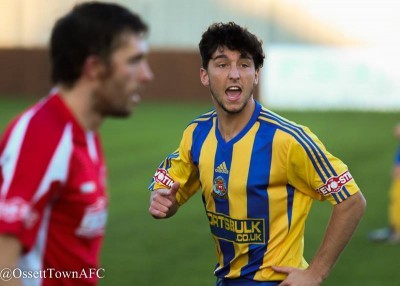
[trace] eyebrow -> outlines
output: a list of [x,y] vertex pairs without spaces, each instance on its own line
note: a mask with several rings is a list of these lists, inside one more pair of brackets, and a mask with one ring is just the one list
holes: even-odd
[[[210,59],[213,59],[211,60],[223,59],[227,59],[228,57],[228,56],[224,54],[221,54],[216,56]],[[251,60],[252,58],[252,56],[247,53],[246,54],[242,53],[241,52],[240,59],[247,59]]]
[[218,55],[211,59],[213,60],[222,59],[220,58],[225,59],[229,58],[226,56],[227,55],[222,54]]
[[241,53],[240,58],[243,59],[249,59],[249,60],[253,59],[252,55],[251,55],[248,53]]

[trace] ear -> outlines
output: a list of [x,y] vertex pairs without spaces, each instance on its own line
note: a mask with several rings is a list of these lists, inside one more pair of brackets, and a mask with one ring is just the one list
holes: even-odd
[[201,81],[204,86],[209,86],[209,78],[207,70],[203,68],[201,68],[200,71],[200,77]]
[[259,75],[260,71],[258,68],[255,72],[254,86],[255,85],[257,85],[259,80]]
[[105,64],[104,61],[97,56],[93,55],[92,55],[85,59],[85,61],[82,69],[82,73],[81,76],[90,80],[95,80],[103,78],[105,76],[107,69]]

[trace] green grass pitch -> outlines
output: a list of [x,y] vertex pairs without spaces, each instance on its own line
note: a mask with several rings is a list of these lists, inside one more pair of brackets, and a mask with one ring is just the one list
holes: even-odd
[[[211,109],[211,104],[169,103],[143,102],[135,111],[134,115],[128,120],[107,120],[101,129],[102,138],[108,164],[110,205],[106,237],[100,262],[105,271],[105,277],[99,285],[188,285],[195,286],[214,285],[215,280],[212,273],[215,263],[215,251],[199,193],[182,207],[176,216],[168,220],[155,220],[148,215],[149,199],[148,184],[155,170],[162,159],[177,147],[181,134],[187,123],[201,113]],[[329,277],[323,285],[360,286],[399,285],[400,275],[398,270],[400,253],[400,245],[377,245],[369,243],[364,237],[370,229],[386,225],[388,196],[391,166],[397,143],[392,134],[393,127],[400,118],[398,113],[336,111],[326,112],[276,112],[295,122],[308,126],[324,143],[328,150],[346,163],[367,199],[367,211],[356,233]],[[318,247],[327,224],[332,207],[329,203],[315,202],[307,222],[305,242],[305,258],[310,260]],[[29,104],[32,100],[9,100],[1,99],[0,130],[3,131],[6,124],[11,118]]]

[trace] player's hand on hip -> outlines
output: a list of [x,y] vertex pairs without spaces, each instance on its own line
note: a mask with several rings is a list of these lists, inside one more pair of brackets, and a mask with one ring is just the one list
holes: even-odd
[[276,266],[272,266],[272,269],[276,272],[280,273],[287,274],[287,276],[285,280],[278,285],[281,286],[317,286],[321,285],[322,281],[321,277],[318,276],[320,275],[315,275],[308,269],[300,269],[292,267]]
[[175,182],[170,189],[156,189],[151,192],[150,203],[149,213],[155,218],[167,218],[172,216],[178,211],[179,205],[176,199],[176,194],[180,186],[179,182]]

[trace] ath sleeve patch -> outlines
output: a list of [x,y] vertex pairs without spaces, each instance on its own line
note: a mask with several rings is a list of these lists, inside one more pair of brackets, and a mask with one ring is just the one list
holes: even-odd
[[349,171],[345,171],[345,172],[337,176],[330,177],[325,183],[325,184],[318,188],[317,189],[316,191],[322,195],[327,196],[331,194],[337,193],[340,192],[343,186],[353,179]]
[[174,181],[171,176],[167,173],[166,169],[160,168],[158,168],[154,176],[153,177],[155,181],[156,182],[164,185],[167,187],[172,187],[172,186],[174,183]]

